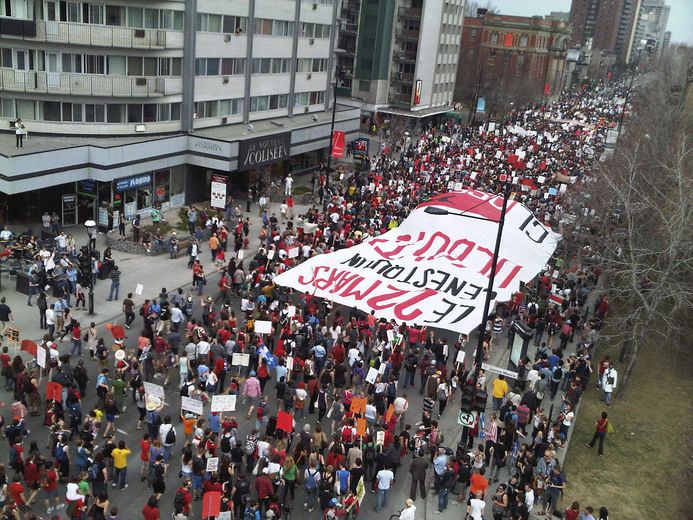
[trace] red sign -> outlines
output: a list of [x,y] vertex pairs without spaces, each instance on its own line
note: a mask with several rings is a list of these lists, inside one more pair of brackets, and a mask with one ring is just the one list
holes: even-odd
[[345,153],[345,133],[342,131],[334,130],[332,137],[332,157],[343,158]]
[[221,493],[218,491],[209,491],[204,493],[202,501],[202,518],[217,517],[220,513],[221,497]]
[[547,81],[544,86],[544,95],[548,96],[550,93],[550,85]]
[[505,34],[504,39],[504,46],[507,47],[512,47],[513,45],[513,34]]

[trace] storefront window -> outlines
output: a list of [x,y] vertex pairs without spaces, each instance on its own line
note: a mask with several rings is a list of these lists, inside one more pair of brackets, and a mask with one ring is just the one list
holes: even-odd
[[137,210],[140,211],[144,209],[148,208],[152,206],[152,196],[151,192],[149,188],[145,188],[136,190],[137,198]]
[[170,171],[170,199],[171,205],[183,205],[185,200],[185,166],[178,166],[172,168]]
[[169,201],[170,192],[169,190],[170,174],[169,170],[154,171],[154,203],[162,204]]

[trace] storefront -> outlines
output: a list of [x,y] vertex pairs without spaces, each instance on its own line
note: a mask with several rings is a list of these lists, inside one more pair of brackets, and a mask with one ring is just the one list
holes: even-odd
[[98,183],[98,225],[102,228],[109,228],[111,215],[114,219],[112,225],[117,227],[120,214],[124,214],[126,220],[130,220],[137,214],[148,216],[154,206],[164,212],[174,207],[179,207],[185,204],[185,188],[186,166],[180,166],[174,167],[117,179],[111,182]]

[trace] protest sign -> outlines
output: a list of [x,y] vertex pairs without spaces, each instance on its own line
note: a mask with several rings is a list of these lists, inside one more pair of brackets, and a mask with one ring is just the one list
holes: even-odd
[[145,393],[151,396],[155,396],[160,398],[161,400],[165,400],[165,392],[163,386],[152,383],[147,382],[143,382],[143,386],[145,390]]
[[254,329],[257,334],[270,334],[272,330],[272,322],[263,320],[256,320],[254,323]]
[[203,405],[202,401],[188,397],[182,396],[181,399],[181,408],[182,410],[191,412],[199,416],[203,414]]
[[250,360],[250,355],[246,353],[233,353],[232,356],[232,363],[231,361],[232,366],[249,366]]
[[211,412],[215,412],[236,411],[236,404],[237,396],[233,395],[213,395],[211,403]]

